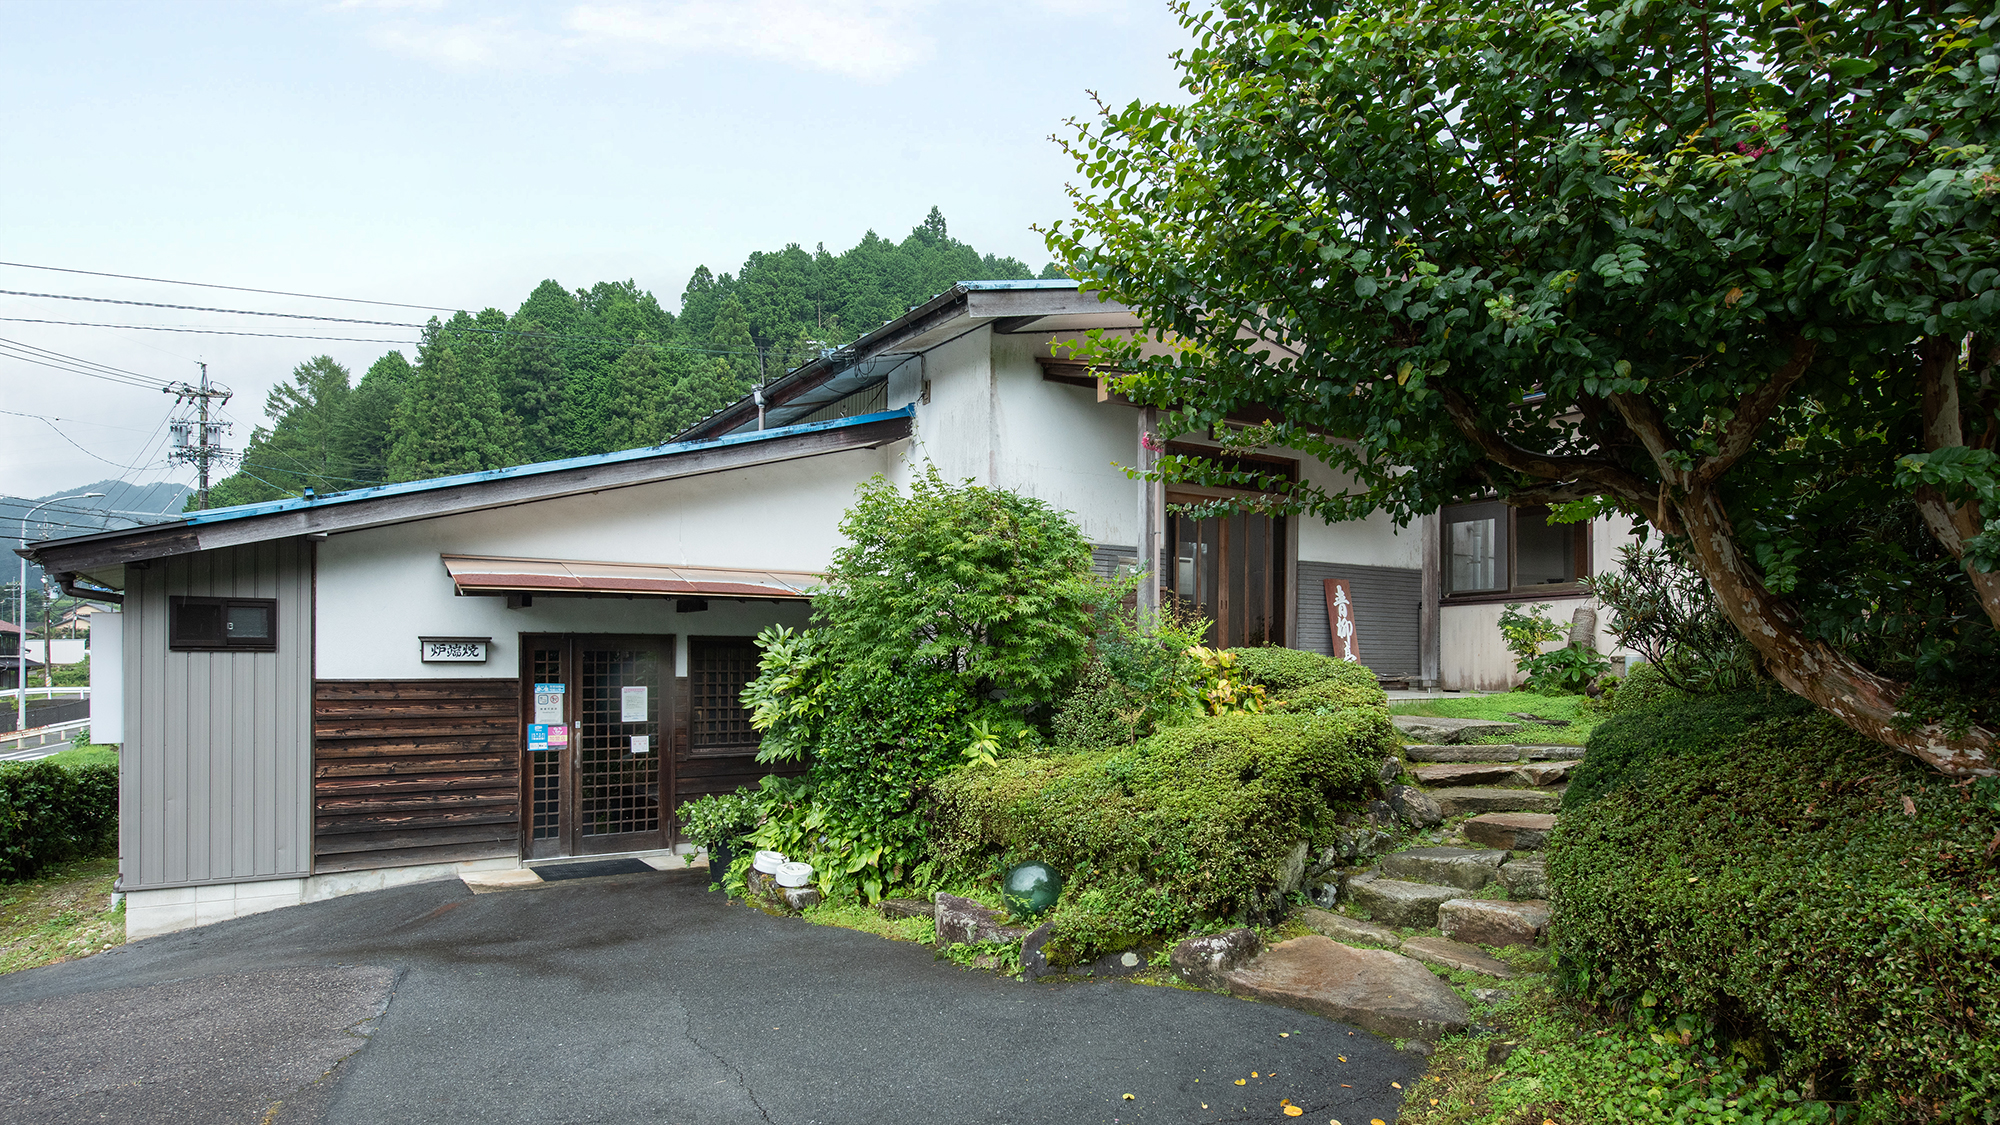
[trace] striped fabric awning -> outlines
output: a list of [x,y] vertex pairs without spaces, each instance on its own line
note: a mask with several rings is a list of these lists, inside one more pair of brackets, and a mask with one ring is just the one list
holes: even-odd
[[817,573],[800,571],[512,558],[488,556],[446,555],[440,556],[460,595],[524,593],[535,594],[680,596],[803,600],[822,577]]

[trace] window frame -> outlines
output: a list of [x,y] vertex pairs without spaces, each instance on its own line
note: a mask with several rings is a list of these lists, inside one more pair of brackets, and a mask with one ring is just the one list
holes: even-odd
[[[1438,534],[1440,542],[1439,596],[1443,604],[1515,601],[1543,596],[1568,597],[1581,595],[1583,578],[1595,572],[1592,554],[1594,520],[1572,525],[1577,539],[1575,546],[1575,576],[1568,582],[1518,586],[1518,522],[1522,512],[1547,513],[1546,505],[1525,508],[1508,505],[1496,499],[1442,506],[1439,512]],[[1492,589],[1454,593],[1443,588],[1449,583],[1450,557],[1450,532],[1454,511],[1478,518],[1493,508],[1502,508],[1506,511],[1496,530],[1500,539],[1498,560],[1504,571],[1505,583]]]
[[[187,596],[173,595],[168,598],[168,648],[175,652],[277,652],[279,643],[279,623],[278,598]],[[181,611],[189,605],[218,607],[222,610],[225,634],[219,642],[188,638],[183,632],[181,624]],[[239,605],[264,609],[269,614],[270,632],[268,637],[238,640],[226,636],[228,610]]]
[[[696,715],[697,697],[700,693],[696,680],[699,660],[710,647],[727,649],[744,648],[755,654],[757,650],[754,636],[730,635],[690,635],[688,639],[687,728],[687,752],[690,757],[717,757],[754,755],[761,747],[761,732],[749,729],[751,741],[703,745],[696,731]],[[750,674],[744,681],[745,687],[756,675],[754,656]],[[749,709],[744,707],[746,725]]]

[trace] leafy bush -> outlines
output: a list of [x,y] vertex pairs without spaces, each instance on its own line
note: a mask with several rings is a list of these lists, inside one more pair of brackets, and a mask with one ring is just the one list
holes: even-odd
[[1566,631],[1543,614],[1552,606],[1544,602],[1530,607],[1528,612],[1522,612],[1522,603],[1509,603],[1504,606],[1498,622],[1505,647],[1515,656],[1517,665],[1541,654],[1543,645],[1566,638]]
[[1264,686],[1275,696],[1282,698],[1287,691],[1327,681],[1354,678],[1357,669],[1366,675],[1371,686],[1376,682],[1364,666],[1304,650],[1267,646],[1228,649],[1235,658],[1237,668],[1254,683]]
[[1669,732],[1708,722],[1712,731],[1699,746],[1662,732],[1653,741],[1682,744],[1674,755],[1654,755],[1644,789],[1625,787],[1563,815],[1548,857],[1556,911],[1552,935],[1569,987],[1613,1004],[1708,1016],[1751,1054],[1767,1044],[1781,1081],[1811,1076],[1822,1098],[1846,1087],[1874,1121],[1995,1121],[2000,1096],[2000,874],[1991,849],[2000,836],[2000,783],[1954,784],[1822,715],[1776,719],[1730,735],[1690,703],[1631,717]]
[[[1624,704],[1633,682],[1629,679],[1619,692],[1620,710],[1600,723],[1591,733],[1586,756],[1573,773],[1563,797],[1563,810],[1579,808],[1622,786],[1643,787],[1657,763],[1728,741],[1759,722],[1810,714],[1812,706],[1784,691],[1744,692],[1712,697],[1688,697],[1672,690],[1671,720],[1663,718],[1668,700],[1639,711]],[[1643,692],[1652,682],[1664,686],[1664,680],[1645,680],[1638,685]]]
[[740,788],[732,794],[710,794],[683,805],[679,811],[683,835],[711,850],[718,846],[730,846],[750,833],[757,825],[759,812],[753,794],[747,789]]
[[960,876],[979,874],[1004,862],[1038,859],[1064,872],[1064,893],[1052,913],[1051,957],[1077,959],[1099,951],[1129,948],[1150,937],[1178,934],[1200,919],[1229,916],[1260,917],[1273,906],[1279,867],[1296,842],[1331,835],[1334,805],[1367,792],[1385,739],[1394,740],[1385,708],[1354,707],[1323,715],[1235,714],[1216,716],[1159,732],[1136,745],[1118,750],[1042,755],[1000,761],[993,769],[959,771],[934,785],[934,840],[939,860]]
[[1527,674],[1524,690],[1546,695],[1579,695],[1593,682],[1610,669],[1610,659],[1593,650],[1580,645],[1569,645],[1530,658],[1518,664],[1517,669]]
[[1186,651],[1197,666],[1197,695],[1203,709],[1210,715],[1233,713],[1256,713],[1265,710],[1268,698],[1263,685],[1250,682],[1236,665],[1237,659],[1234,651],[1211,649],[1197,644]]
[[1072,749],[1102,748],[1129,745],[1139,738],[1145,710],[1143,701],[1114,678],[1109,667],[1101,661],[1094,660],[1085,668],[1076,685],[1057,708],[1051,723],[1052,740],[1056,746]]
[[1605,710],[1612,713],[1623,713],[1643,710],[1666,703],[1687,701],[1691,695],[1671,685],[1655,666],[1649,663],[1629,664],[1627,674],[1617,682],[1615,690],[1606,696],[1604,702]]
[[69,768],[43,760],[0,765],[0,881],[9,882],[33,878],[48,864],[76,856],[103,854],[115,847],[118,819],[118,771],[116,765],[91,765]]
[[1643,655],[1656,676],[1684,692],[1743,690],[1751,685],[1758,675],[1753,654],[1743,636],[1723,614],[1708,583],[1671,548],[1648,549],[1636,544],[1620,548],[1620,568],[1585,580],[1585,589],[1612,612],[1609,630],[1623,646]]

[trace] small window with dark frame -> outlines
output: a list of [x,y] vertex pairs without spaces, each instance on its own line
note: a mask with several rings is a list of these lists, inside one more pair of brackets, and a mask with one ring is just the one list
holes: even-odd
[[191,597],[169,597],[169,648],[173,651],[275,651],[277,647],[276,599]]
[[1445,573],[1443,594],[1448,597],[1552,592],[1551,587],[1573,587],[1590,573],[1590,523],[1550,524],[1548,507],[1511,507],[1497,500],[1444,507],[1441,516]]
[[690,752],[696,754],[752,754],[760,747],[760,735],[750,724],[750,712],[740,701],[742,690],[758,673],[760,653],[752,637],[689,637]]

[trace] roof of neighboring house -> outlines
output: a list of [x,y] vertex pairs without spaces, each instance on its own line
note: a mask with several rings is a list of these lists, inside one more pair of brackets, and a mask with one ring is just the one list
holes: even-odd
[[910,436],[914,409],[907,407],[863,416],[710,438],[353,490],[320,497],[296,498],[187,513],[164,523],[38,542],[16,552],[60,576],[135,561],[296,536],[350,531],[832,453],[877,447]]
[[[1013,334],[1137,327],[1137,317],[1124,305],[1081,291],[1072,280],[964,281],[842,348],[825,350],[819,357],[762,386],[766,425],[788,424],[886,380],[892,370],[915,357],[979,327],[991,326],[996,333]],[[677,436],[677,440],[709,439],[744,432],[757,424],[758,410],[754,394],[729,405]]]
[[0,633],[8,633],[19,634],[23,632],[21,627],[10,622],[0,621]]

